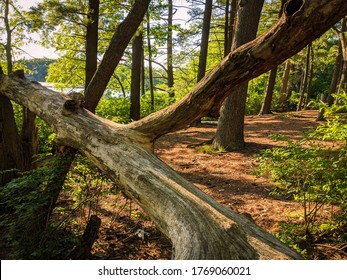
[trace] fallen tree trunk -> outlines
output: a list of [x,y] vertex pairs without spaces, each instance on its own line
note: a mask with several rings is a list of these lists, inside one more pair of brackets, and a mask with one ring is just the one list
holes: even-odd
[[175,258],[180,259],[278,259],[299,258],[299,255],[268,233],[257,226],[250,220],[218,203],[183,178],[154,155],[150,139],[140,132],[130,129],[126,126],[117,124],[94,115],[85,109],[80,109],[76,112],[67,111],[64,107],[66,100],[64,96],[35,83],[15,77],[2,76],[0,82],[0,92],[19,103],[29,108],[53,127],[57,133],[58,144],[71,146],[81,151],[122,188],[123,192],[138,203],[153,220],[161,231],[170,238],[174,247]]
[[[60,144],[74,147],[83,153],[120,186],[125,194],[137,202],[153,220],[157,226],[172,242],[176,259],[295,259],[301,257],[270,234],[258,227],[250,220],[218,203],[180,176],[155,156],[152,149],[153,141],[161,135],[185,126],[220,105],[229,92],[239,84],[269,70],[277,63],[280,63],[325,31],[347,13],[347,5],[345,0],[291,0],[286,7],[285,15],[275,27],[262,37],[234,51],[203,79],[191,93],[177,104],[147,118],[129,125],[120,125],[96,116],[82,108],[73,112],[64,108],[65,97],[38,84],[15,77],[0,76],[0,92],[9,98],[26,107],[43,119],[55,129]],[[295,42],[289,44],[287,32]],[[302,19],[302,24],[296,26]]]

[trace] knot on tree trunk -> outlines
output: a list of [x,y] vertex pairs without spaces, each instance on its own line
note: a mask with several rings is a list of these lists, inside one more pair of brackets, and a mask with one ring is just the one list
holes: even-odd
[[292,16],[297,12],[300,10],[304,3],[304,1],[302,0],[290,0],[286,5],[284,10],[286,15],[288,16]]
[[25,77],[24,70],[22,69],[18,70],[17,70],[10,74],[10,77],[16,77],[21,79],[25,79]]

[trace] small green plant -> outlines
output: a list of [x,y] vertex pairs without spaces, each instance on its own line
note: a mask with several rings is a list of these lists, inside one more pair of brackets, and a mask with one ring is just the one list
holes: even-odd
[[196,148],[196,150],[197,152],[207,154],[214,154],[223,152],[223,148],[222,147],[216,148],[215,148],[211,145],[203,145]]

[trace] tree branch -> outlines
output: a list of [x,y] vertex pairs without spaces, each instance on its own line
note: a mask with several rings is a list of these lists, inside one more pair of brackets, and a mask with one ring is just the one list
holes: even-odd
[[187,96],[175,104],[129,125],[131,128],[146,134],[153,140],[165,134],[182,128],[213,111],[217,111],[226,97],[231,93],[242,83],[256,77],[278,65],[301,50],[309,43],[320,36],[333,25],[347,14],[347,2],[343,0],[291,0],[286,5],[284,13],[277,23],[267,32],[253,41],[237,49],[224,58],[210,73],[205,76]]

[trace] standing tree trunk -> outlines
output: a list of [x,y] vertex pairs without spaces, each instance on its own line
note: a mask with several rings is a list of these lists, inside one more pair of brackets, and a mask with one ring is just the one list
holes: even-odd
[[347,18],[344,18],[342,22],[342,25],[341,32],[338,32],[338,34],[340,41],[341,45],[343,62],[342,63],[342,67],[339,85],[338,89],[338,93],[339,95],[342,91],[342,90],[346,92],[347,90],[346,86],[347,82],[347,39],[345,34],[347,29]]
[[[230,52],[235,30],[234,30],[236,18],[237,10],[237,0],[231,0],[230,14],[230,16],[228,17],[226,16],[226,24],[229,26],[225,27],[225,36],[227,36],[227,41],[225,38],[224,55],[224,56],[228,55]],[[230,12],[227,9],[226,8],[226,13]],[[227,23],[227,21],[227,18],[229,18]],[[228,1],[229,3],[230,1],[230,0]]]
[[20,143],[20,137],[19,137],[15,121],[13,109],[12,105],[9,99],[0,93],[0,160],[0,187],[4,185],[13,179],[17,171],[22,170],[22,155]]
[[173,69],[173,2],[172,0],[168,0],[168,23],[167,44],[167,72],[168,78],[167,83],[170,97],[174,97],[175,93],[173,88],[174,84]]
[[212,9],[212,0],[206,0],[204,13],[203,22],[202,34],[200,46],[199,62],[198,69],[197,82],[198,82],[205,76],[207,60],[208,49],[208,45],[210,30],[211,21]]
[[133,120],[140,120],[140,103],[141,81],[142,56],[143,50],[143,44],[142,27],[140,31],[135,36],[133,40],[132,47],[132,58],[131,81],[131,85],[130,108],[130,118]]
[[[35,122],[35,115],[26,108],[22,107],[23,117],[21,136],[18,140],[15,134],[17,128],[14,119],[14,115],[5,117],[10,122],[5,126],[6,128],[5,135],[9,135],[9,140],[2,144],[9,143],[13,141],[17,141],[9,147],[4,146],[3,149],[16,153],[21,153],[21,162],[17,162],[15,169],[26,170],[30,170],[32,167],[32,158],[38,149],[38,137],[37,128]],[[7,69],[8,74],[13,73],[12,48],[12,34],[17,26],[12,27],[9,11],[10,11],[10,0],[5,0],[4,13],[3,19],[6,33],[6,42],[5,46]],[[7,114],[14,114],[13,111],[12,104],[8,101],[2,98],[2,104],[0,105]],[[10,180],[9,172],[7,172],[7,177],[6,181]],[[24,76],[24,71],[19,74]],[[12,149],[16,146],[16,152]],[[12,167],[13,162],[8,164]],[[8,158],[4,157],[4,162]],[[2,165],[7,166],[7,164],[5,163]],[[10,126],[14,126],[11,129]]]
[[289,59],[288,59],[285,65],[285,68],[283,76],[282,83],[279,100],[278,103],[277,108],[282,111],[284,111],[286,106],[287,99],[288,93],[288,88],[289,76],[291,68],[291,63]]
[[305,70],[304,70],[302,83],[300,89],[300,98],[297,107],[297,111],[301,111],[303,102],[305,97],[305,95],[307,92],[307,88],[309,75],[310,67],[310,59],[312,44],[310,43],[307,47],[306,59],[305,66]]
[[311,57],[309,69],[310,69],[309,74],[308,82],[307,87],[307,96],[305,104],[305,108],[306,110],[309,106],[309,105],[311,98],[311,91],[313,79],[314,69],[314,51],[311,43]]
[[[244,140],[244,122],[245,108],[248,86],[248,81],[236,88],[236,93],[226,99],[221,107],[216,134],[212,144],[216,148],[222,148],[228,151],[244,148],[245,143]],[[264,1],[253,0],[249,1],[239,0],[238,15],[232,48],[235,49],[255,38],[257,31],[261,12]]]
[[147,21],[147,39],[148,57],[148,62],[149,80],[150,93],[151,101],[151,110],[154,111],[155,109],[154,91],[153,78],[152,56],[152,48],[150,38],[150,16],[149,12],[146,13]]
[[[262,105],[259,115],[270,114],[272,114],[271,107],[276,80],[277,71],[278,67],[276,66],[275,68],[271,69],[269,77],[266,91]],[[279,19],[281,16],[283,11],[284,3],[285,5],[285,0],[281,0],[281,6],[279,14]]]
[[266,91],[262,105],[259,115],[272,114],[271,107],[271,106],[273,95],[274,90],[276,82],[277,68],[279,67],[274,67],[276,68],[271,69],[269,77]]
[[[0,93],[0,163],[0,187],[12,180],[18,170],[22,169],[22,156],[21,143],[15,120],[13,108],[11,101]],[[6,43],[5,48],[7,64],[7,74],[12,73],[12,43],[11,30],[9,16],[9,0],[6,0],[5,3],[3,20],[5,25],[6,35]],[[2,68],[0,74],[3,74]]]
[[[325,93],[324,94],[321,101],[328,104],[329,108],[333,103],[333,99],[332,94],[337,92],[337,87],[340,75],[341,66],[342,62],[342,52],[341,43],[339,42],[338,48],[338,52],[336,56],[335,63],[330,86],[329,92]],[[318,111],[317,120],[321,121],[325,120],[324,114],[326,110],[322,109]]]
[[89,0],[89,8],[87,28],[86,35],[86,59],[85,66],[86,64],[85,71],[85,89],[90,82],[97,69],[98,42],[98,32],[99,10],[99,0]]

